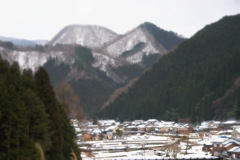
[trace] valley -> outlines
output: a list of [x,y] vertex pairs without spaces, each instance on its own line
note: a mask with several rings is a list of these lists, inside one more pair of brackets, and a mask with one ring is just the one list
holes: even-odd
[[58,1],[36,0],[10,0],[1,2],[0,9],[1,24],[0,29],[0,160],[187,160],[240,160],[240,4],[240,0],[169,0],[133,0],[129,1],[125,0],[62,0]]
[[[80,104],[84,111],[87,117],[93,117],[105,104],[109,103],[108,100],[113,93],[120,88],[123,87],[133,80],[140,76],[164,55],[172,48],[176,46],[185,39],[174,33],[166,31],[150,23],[144,23],[123,35],[119,35],[108,29],[100,26],[82,25],[73,25],[67,26],[63,29],[50,41],[44,46],[39,45],[27,47],[18,46],[6,47],[2,46],[0,49],[1,56],[11,64],[17,61],[21,70],[30,69],[35,73],[40,66],[43,66],[48,72],[53,86],[56,89],[61,81],[66,80],[73,87],[74,91],[80,99]],[[171,39],[166,45],[157,37],[162,35]],[[153,35],[152,31],[158,34]]]

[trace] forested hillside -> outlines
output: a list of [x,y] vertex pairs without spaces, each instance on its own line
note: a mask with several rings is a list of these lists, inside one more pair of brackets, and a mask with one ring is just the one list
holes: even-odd
[[74,153],[80,160],[80,154],[77,146],[74,141],[75,133],[70,121],[65,113],[62,105],[57,100],[52,86],[51,85],[47,72],[41,67],[34,76],[30,70],[24,70],[22,74],[17,63],[10,65],[0,57],[0,133],[0,160],[21,160],[40,159],[43,151],[46,160],[68,160],[72,159]]
[[166,120],[185,121],[207,120],[214,119],[222,120],[228,118],[240,118],[240,90],[239,86],[240,68],[240,15],[225,17],[217,22],[207,26],[192,37],[181,44],[171,53],[166,55],[138,80],[133,87],[129,89],[127,93],[121,94],[115,101],[105,108],[99,114],[100,118],[114,118],[118,117],[121,120],[143,119],[154,118]]
[[66,27],[57,34],[47,45],[43,46],[38,45],[25,47],[15,45],[10,42],[4,42],[0,41],[0,53],[3,59],[8,61],[11,65],[14,62],[18,62],[21,70],[28,69],[30,68],[35,73],[41,65],[44,67],[48,73],[52,84],[55,89],[64,81],[68,83],[79,98],[80,110],[84,111],[86,117],[93,117],[98,112],[113,93],[121,87],[123,87],[133,79],[140,76],[169,50],[170,50],[186,39],[173,32],[166,31],[150,23],[144,23],[122,35],[119,35],[106,28],[100,26],[84,25],[71,25]]

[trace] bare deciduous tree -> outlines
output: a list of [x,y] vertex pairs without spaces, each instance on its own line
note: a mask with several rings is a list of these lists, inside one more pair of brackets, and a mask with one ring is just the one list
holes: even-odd
[[64,109],[66,113],[67,113],[70,118],[72,118],[80,120],[84,119],[84,113],[82,107],[80,105],[80,101],[79,97],[75,94],[73,89],[72,87],[67,81],[63,80],[59,83],[59,84],[56,90],[57,97],[60,102],[64,105]]

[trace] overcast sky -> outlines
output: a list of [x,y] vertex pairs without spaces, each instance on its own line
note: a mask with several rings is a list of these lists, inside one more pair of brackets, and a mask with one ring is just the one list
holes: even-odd
[[143,22],[151,22],[164,29],[173,31],[186,37],[190,37],[195,33],[206,25],[216,21],[226,15],[234,15],[240,13],[240,0],[0,0],[0,35],[3,36],[30,39],[44,39],[49,40],[65,26],[71,24],[91,24],[103,26],[109,28],[117,33],[122,34],[136,27]]

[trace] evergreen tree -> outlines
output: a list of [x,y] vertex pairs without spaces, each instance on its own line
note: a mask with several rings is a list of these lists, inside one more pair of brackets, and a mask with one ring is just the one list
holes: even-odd
[[42,147],[46,155],[46,160],[70,160],[71,158],[70,154],[73,149],[78,158],[81,159],[79,151],[74,141],[75,135],[69,120],[63,110],[59,106],[49,80],[47,73],[41,68],[39,72],[36,75],[34,81],[32,71],[26,70],[21,74],[18,64],[16,62],[11,66],[0,58],[0,135],[0,160],[29,160],[38,159],[40,156],[37,149],[34,147],[36,143]]
[[[152,66],[152,69],[145,72],[143,76],[125,93],[121,94],[115,101],[101,111],[99,115],[102,118],[111,118],[118,117],[122,120],[142,118],[143,119],[156,118],[160,119],[177,120],[184,122],[195,121],[197,116],[200,120],[205,120],[216,119],[223,120],[227,118],[227,114],[232,108],[234,113],[239,110],[237,104],[238,94],[236,91],[235,81],[240,77],[240,29],[240,15],[225,17],[219,21],[205,27],[188,40],[181,43],[176,49],[162,57],[162,59]],[[233,93],[227,91],[235,86]],[[235,118],[239,116],[234,114]]]
[[50,124],[49,115],[46,113],[45,108],[42,102],[38,96],[30,89],[26,89],[23,93],[22,98],[25,104],[26,108],[26,117],[25,117],[27,121],[26,126],[27,126],[26,135],[34,141],[32,142],[37,142],[41,144],[45,151],[47,151],[50,149],[51,145],[51,140],[50,138],[52,135],[51,131],[50,133],[49,124]]
[[71,154],[73,150],[76,155],[78,160],[82,158],[80,158],[80,153],[78,147],[74,142],[74,141],[76,137],[75,131],[68,117],[64,111],[63,107],[60,103],[58,106],[60,112],[59,112],[62,124],[63,135],[64,141],[63,150],[62,148],[64,155],[65,159],[70,159],[72,158]]
[[35,83],[37,88],[38,94],[44,105],[46,109],[46,110],[50,117],[50,129],[53,133],[52,137],[51,135],[52,143],[52,147],[50,151],[48,153],[49,158],[55,159],[60,158],[58,159],[62,159],[62,156],[61,151],[64,143],[62,130],[60,118],[58,112],[59,114],[59,109],[57,103],[56,97],[51,84],[50,83],[49,77],[47,73],[43,67],[39,67],[41,68],[36,72],[35,77]]

